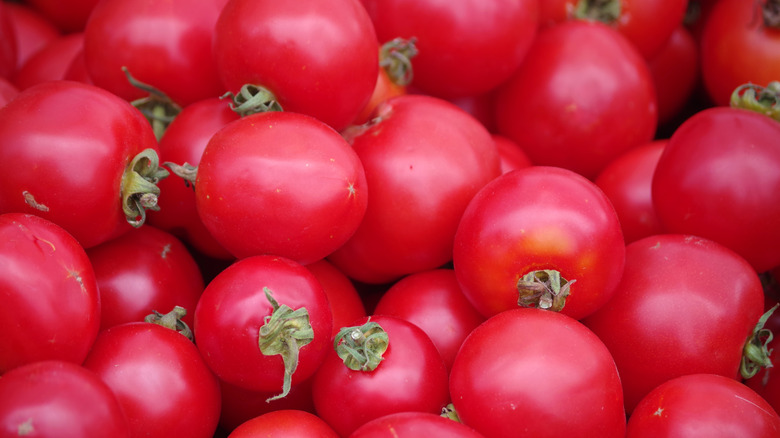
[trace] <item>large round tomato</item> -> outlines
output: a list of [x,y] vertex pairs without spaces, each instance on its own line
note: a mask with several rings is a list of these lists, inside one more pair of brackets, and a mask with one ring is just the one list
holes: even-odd
[[461,423],[436,414],[425,412],[402,412],[384,416],[366,423],[349,435],[349,438],[408,438],[431,437],[466,438],[483,438],[483,436],[471,428]]
[[339,438],[339,436],[325,421],[313,414],[305,411],[290,409],[273,411],[253,418],[240,425],[229,434],[227,438],[255,438],[260,436],[268,438],[308,438],[312,437],[325,438]]
[[261,0],[229,0],[223,9],[216,25],[213,44],[216,67],[225,89],[237,94],[243,85],[250,84],[265,88],[285,111],[300,112],[317,118],[340,131],[355,119],[371,97],[378,77],[378,42],[370,18],[358,0],[299,0],[293,1]]
[[450,376],[450,393],[454,407],[461,421],[487,437],[516,437],[521,429],[525,435],[567,438],[574,437],[624,437],[626,423],[620,379],[613,360],[604,344],[582,324],[566,315],[539,309],[512,309],[492,317],[473,331],[465,340],[455,360]]
[[506,173],[486,185],[470,202],[458,226],[453,254],[454,270],[463,292],[476,309],[487,317],[519,306],[548,308],[579,319],[594,312],[607,302],[615,291],[623,270],[625,246],[617,214],[606,196],[594,183],[571,171],[554,167],[535,166]]
[[211,234],[222,246],[238,258],[263,254],[275,254],[303,263],[310,263],[326,257],[350,238],[360,224],[367,207],[366,178],[361,160],[344,138],[323,122],[300,113],[275,111],[249,115],[229,123],[212,136],[201,157],[195,181],[196,208],[202,221]]
[[694,98],[700,81],[700,71],[699,46],[692,33],[686,26],[680,25],[672,34],[660,51],[650,60],[649,64],[657,94],[659,125],[674,124],[676,119],[687,116],[683,112],[686,105]]
[[86,248],[97,245],[132,229],[131,225],[140,226],[144,221],[146,208],[155,208],[159,190],[154,184],[168,173],[157,167],[157,143],[148,121],[126,101],[98,87],[72,81],[49,81],[26,89],[0,110],[0,158],[5,170],[0,173],[0,213],[25,212],[43,217],[65,228]]
[[24,364],[47,359],[56,359],[79,363],[83,361],[97,336],[100,325],[100,305],[98,287],[92,266],[84,250],[73,237],[56,224],[36,216],[17,213],[0,214],[0,303],[0,333],[0,374]]
[[766,116],[747,110],[720,107],[705,109],[687,119],[672,135],[657,164],[652,183],[652,196],[655,209],[662,225],[668,232],[698,235],[725,245],[749,261],[758,273],[780,266],[780,204],[777,200],[780,192],[780,152],[776,139],[780,137],[780,124]]
[[615,156],[637,145],[651,140],[655,133],[657,122],[656,96],[652,77],[647,63],[627,40],[616,31],[601,23],[576,20],[565,22],[539,32],[523,62],[512,77],[502,86],[496,96],[495,107],[498,131],[518,143],[534,164],[559,166],[573,170],[589,178],[593,177]]

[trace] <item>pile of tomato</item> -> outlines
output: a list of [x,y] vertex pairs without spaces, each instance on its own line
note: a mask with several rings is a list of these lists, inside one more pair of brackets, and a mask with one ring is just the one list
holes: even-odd
[[2,0],[0,15],[0,435],[55,437],[526,437],[780,437],[780,349],[772,334],[780,325],[780,113],[780,0],[208,0]]

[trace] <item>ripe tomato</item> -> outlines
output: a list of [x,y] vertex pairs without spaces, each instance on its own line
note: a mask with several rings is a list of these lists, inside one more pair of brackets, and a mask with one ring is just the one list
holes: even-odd
[[13,76],[17,68],[17,62],[18,50],[15,32],[8,9],[4,2],[0,2],[0,76],[4,79],[10,80]]
[[355,286],[347,276],[326,259],[324,259],[304,266],[314,274],[322,286],[324,291],[328,297],[333,317],[333,327],[332,334],[335,336],[340,329],[358,319],[366,316],[367,312],[361,297]]
[[0,374],[24,364],[47,359],[56,359],[79,363],[83,361],[96,338],[100,324],[100,305],[97,284],[92,266],[84,250],[73,237],[56,224],[36,216],[17,213],[0,214],[0,299],[4,303],[0,308],[0,353]]
[[139,226],[145,221],[145,208],[154,208],[159,190],[154,183],[168,174],[157,166],[157,143],[148,121],[127,102],[98,87],[71,81],[49,81],[26,89],[0,110],[0,161],[16,170],[0,173],[0,213],[25,212],[43,217],[65,228],[86,248],[97,245],[132,229],[131,224]]
[[506,173],[489,183],[471,200],[460,222],[455,239],[453,255],[454,270],[464,294],[476,309],[486,317],[520,306],[549,308],[579,319],[591,314],[607,302],[615,291],[623,270],[625,246],[617,214],[606,196],[594,183],[571,171],[555,167],[535,166]]
[[495,98],[495,114],[498,132],[515,141],[526,153],[534,164],[559,166],[575,171],[592,179],[613,157],[653,138],[657,124],[657,107],[653,80],[647,63],[627,40],[616,31],[600,23],[575,20],[566,22],[540,31],[523,62],[510,79],[502,85]]
[[469,96],[486,92],[494,88],[507,79],[522,61],[536,34],[538,19],[539,0],[475,0],[452,2],[409,0],[362,0],[373,21],[380,42],[386,42],[398,37],[416,39],[419,53],[413,60],[414,72],[413,85],[427,93],[441,97]]
[[483,436],[464,424],[445,418],[440,415],[424,412],[402,412],[400,413],[392,414],[375,419],[366,423],[350,434],[348,438],[404,438],[433,437],[466,438],[483,438]]
[[17,61],[16,69],[20,68],[31,56],[50,42],[61,36],[60,32],[53,23],[48,20],[29,5],[22,3],[4,1],[3,7],[8,17],[12,27],[16,44]]
[[57,0],[26,0],[26,2],[63,32],[68,33],[83,31],[87,21],[98,0],[71,0],[64,2]]
[[260,391],[274,391],[284,397],[292,385],[302,382],[313,374],[319,366],[331,340],[332,316],[325,293],[314,275],[303,266],[285,258],[260,255],[239,260],[222,271],[207,285],[195,310],[194,332],[198,348],[211,369],[224,381],[243,388]]
[[18,95],[20,91],[16,87],[14,84],[4,77],[0,77],[0,107],[5,106],[5,104]]
[[220,380],[222,407],[219,423],[221,429],[229,433],[242,424],[254,418],[267,413],[280,410],[297,410],[315,413],[311,392],[313,379],[307,379],[291,387],[290,391],[285,397],[267,401],[279,392],[277,391],[254,391],[224,382]]
[[250,115],[229,123],[212,136],[201,157],[195,182],[196,207],[200,217],[207,229],[222,246],[238,258],[262,254],[273,254],[292,259],[300,263],[310,263],[323,258],[344,244],[357,229],[367,208],[366,180],[363,166],[357,154],[339,134],[323,122],[300,113],[275,111]]
[[473,331],[465,340],[451,370],[449,387],[454,407],[462,422],[488,437],[515,437],[521,429],[527,436],[566,437],[624,437],[626,423],[620,379],[609,351],[597,337],[579,322],[565,315],[539,309],[512,309],[493,316]]
[[516,142],[500,134],[491,134],[496,143],[501,160],[502,173],[531,166],[532,164],[528,156]]
[[0,435],[7,437],[25,436],[75,438],[102,436],[117,438],[129,437],[127,421],[116,397],[110,388],[94,373],[74,363],[56,360],[45,360],[24,365],[4,374],[0,380]]
[[776,202],[780,187],[780,150],[775,139],[780,137],[780,124],[766,116],[750,111],[724,107],[704,109],[686,120],[672,135],[657,164],[652,183],[652,196],[655,209],[662,225],[668,232],[698,235],[727,246],[749,261],[756,271],[763,272],[780,265],[780,226],[780,203]]
[[627,245],[625,270],[616,294],[608,303],[582,322],[597,334],[608,347],[620,371],[627,412],[631,412],[640,400],[655,387],[668,380],[685,374],[698,373],[718,374],[734,379],[738,378],[745,343],[762,314],[763,292],[757,274],[743,258],[720,244],[694,236],[675,234],[664,234],[643,238]]
[[65,74],[76,55],[83,49],[83,33],[72,33],[57,38],[49,42],[29,57],[25,63],[17,70],[14,83],[21,90],[28,88],[36,84],[50,80],[64,79]]
[[[334,340],[333,349],[329,350],[314,378],[312,392],[316,413],[332,427],[341,436],[347,436],[368,421],[397,412],[420,412],[439,413],[448,401],[447,382],[447,370],[441,357],[432,341],[420,328],[408,321],[386,315],[374,315],[354,322],[354,326],[344,328]],[[348,353],[346,346],[351,346],[353,354]]]
[[365,216],[353,236],[327,259],[352,279],[366,283],[387,283],[410,273],[438,268],[451,259],[453,238],[460,218],[468,202],[481,187],[500,174],[500,162],[496,146],[486,129],[475,119],[453,104],[438,98],[421,95],[405,95],[380,103],[373,123],[346,134],[365,169],[369,199]]
[[699,46],[692,33],[686,26],[680,25],[672,34],[660,51],[648,61],[657,94],[659,124],[667,124],[674,123],[676,117],[684,117],[681,112],[693,97],[700,80],[699,55]]
[[699,436],[711,438],[729,438],[733,437],[770,438],[777,437],[780,432],[780,417],[765,400],[753,391],[737,381],[722,376],[710,374],[689,374],[668,381],[660,385],[643,398],[629,418],[626,438],[677,438],[687,436]]
[[181,107],[198,100],[221,95],[224,90],[219,80],[212,55],[212,37],[214,26],[221,10],[227,0],[201,0],[196,8],[187,0],[170,0],[162,3],[155,0],[108,0],[99,2],[94,8],[84,30],[84,56],[89,75],[94,83],[129,101],[145,97],[147,92],[133,86],[122,71],[125,66],[134,78],[161,91]]
[[339,436],[325,421],[313,414],[305,411],[291,409],[289,410],[280,410],[267,413],[249,420],[239,426],[229,434],[227,438],[254,438],[260,436],[271,438],[308,438],[312,437],[325,438],[339,438]]
[[325,122],[337,130],[341,130],[354,120],[369,100],[376,84],[378,72],[378,42],[370,19],[358,0],[334,0],[327,2],[316,0],[299,0],[291,2],[281,2],[273,0],[229,0],[222,11],[214,31],[214,54],[219,76],[225,88],[235,93],[247,83],[267,89],[284,110],[307,114]]

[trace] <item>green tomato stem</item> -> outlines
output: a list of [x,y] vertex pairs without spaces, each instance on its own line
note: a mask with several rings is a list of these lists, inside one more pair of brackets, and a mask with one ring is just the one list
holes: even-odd
[[231,98],[230,108],[243,117],[251,114],[272,111],[283,111],[283,109],[272,92],[264,87],[252,84],[246,84],[242,86],[237,95],[231,92],[225,93],[222,98]]
[[175,306],[173,310],[166,314],[162,314],[155,310],[144,318],[145,322],[157,324],[178,332],[186,337],[191,341],[193,341],[193,335],[191,330],[187,324],[182,319],[187,313],[186,309],[180,306]]
[[365,324],[358,326],[344,327],[337,334],[334,339],[334,348],[339,356],[347,367],[352,370],[365,372],[375,370],[380,364],[383,359],[383,355],[389,346],[389,339],[387,334],[383,328],[377,323],[369,320]]
[[131,85],[149,94],[146,97],[135,100],[130,103],[141,112],[151,124],[154,134],[159,142],[168,126],[181,111],[181,107],[174,102],[164,93],[158,89],[148,84],[139,81],[131,75],[127,67],[123,66],[122,69]]
[[416,38],[407,39],[396,38],[383,44],[380,49],[379,56],[380,61],[379,66],[384,69],[388,76],[396,85],[405,86],[411,83],[413,79],[413,75],[412,58],[418,54],[418,50],[416,47]]
[[155,150],[150,148],[142,151],[134,157],[128,165],[122,177],[121,191],[122,205],[128,223],[137,228],[144,224],[146,217],[146,210],[159,211],[157,201],[160,191],[156,184],[161,180],[169,176],[169,171],[159,166],[159,159]]
[[610,25],[615,24],[620,16],[622,11],[621,6],[622,0],[580,0],[575,7],[573,14],[574,18],[584,20],[598,21]]
[[567,280],[562,277],[559,271],[553,270],[540,270],[527,273],[519,279],[516,286],[518,291],[518,305],[522,307],[534,307],[557,312],[562,310],[565,305],[566,299],[570,292],[570,286],[577,280]]
[[750,378],[757,374],[762,368],[768,368],[773,366],[770,358],[771,350],[768,349],[768,344],[773,340],[773,334],[771,330],[763,327],[780,304],[776,304],[759,318],[759,320],[745,344],[743,350],[743,355],[740,366],[740,373],[744,379]]
[[741,85],[735,89],[731,96],[730,107],[744,109],[760,113],[780,122],[780,81],[773,81],[765,87],[750,83]]

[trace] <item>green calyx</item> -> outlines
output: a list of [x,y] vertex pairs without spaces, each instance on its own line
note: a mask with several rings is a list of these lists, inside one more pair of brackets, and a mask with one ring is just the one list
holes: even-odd
[[456,422],[461,422],[458,414],[455,408],[453,403],[450,403],[443,407],[440,416]]
[[155,310],[144,318],[144,322],[153,323],[171,329],[178,332],[186,337],[191,341],[193,341],[193,334],[189,327],[182,319],[187,313],[186,309],[180,306],[175,306],[173,310],[165,315]]
[[195,183],[197,176],[197,167],[185,162],[185,163],[181,165],[171,162],[165,162],[164,165],[169,168],[171,173],[183,179],[186,186],[194,188]]
[[156,183],[170,175],[167,170],[159,166],[159,159],[155,150],[150,148],[142,151],[133,158],[126,168],[122,178],[121,189],[122,206],[128,223],[137,228],[144,224],[146,217],[146,210],[159,211],[157,203],[160,190]]
[[538,308],[557,312],[562,310],[565,305],[566,299],[570,292],[570,287],[576,280],[565,280],[557,270],[539,270],[527,273],[519,279],[516,285],[518,292],[518,306],[532,308]]
[[271,397],[265,401],[269,402],[284,397],[290,392],[292,376],[297,369],[300,349],[311,342],[314,338],[314,332],[311,325],[308,312],[306,308],[293,309],[286,305],[281,305],[272,297],[272,291],[265,286],[263,290],[273,309],[272,314],[265,317],[264,323],[259,330],[259,349],[265,356],[280,355],[284,363],[283,389],[281,394]]
[[181,111],[181,107],[171,100],[165,93],[150,85],[139,81],[132,76],[127,68],[123,66],[122,69],[131,85],[149,94],[146,97],[135,100],[130,103],[141,112],[151,124],[154,134],[159,142],[167,127]]
[[358,326],[344,327],[337,334],[334,339],[334,348],[338,355],[349,369],[357,371],[372,371],[376,369],[383,359],[383,355],[389,346],[389,341],[388,336],[384,329],[377,323],[369,320],[365,324]]
[[264,87],[252,84],[246,84],[242,86],[237,95],[231,92],[225,93],[222,98],[231,98],[230,108],[243,117],[251,114],[272,111],[283,111],[283,109],[272,92]]
[[616,23],[621,14],[621,0],[579,0],[576,5],[573,12],[573,18],[584,20],[598,21],[610,25]]
[[379,56],[379,66],[384,69],[390,79],[396,84],[400,86],[405,86],[411,83],[413,78],[413,71],[411,59],[419,53],[416,47],[416,38],[413,37],[409,39],[396,38],[383,44],[380,49]]
[[735,89],[731,96],[730,103],[730,107],[744,109],[760,113],[780,122],[780,81],[773,81],[765,87],[750,83],[741,85]]
[[740,373],[743,378],[747,379],[752,377],[758,373],[762,368],[768,368],[773,366],[770,357],[772,350],[768,349],[768,344],[772,341],[773,337],[771,330],[764,328],[765,324],[780,304],[776,305],[763,314],[754,328],[752,333],[748,338],[743,348],[743,355],[740,365]]

